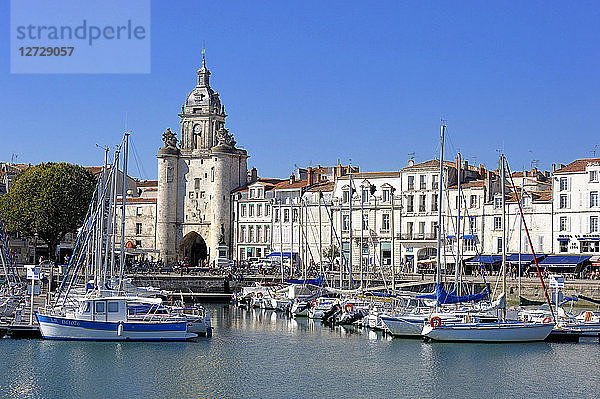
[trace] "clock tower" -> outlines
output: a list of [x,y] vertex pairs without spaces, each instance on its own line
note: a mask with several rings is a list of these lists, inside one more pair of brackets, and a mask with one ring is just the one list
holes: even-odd
[[200,266],[207,263],[215,264],[224,245],[229,246],[229,254],[232,246],[231,227],[232,220],[231,191],[247,183],[247,152],[236,147],[235,139],[224,126],[226,115],[218,94],[210,86],[210,74],[203,54],[202,65],[197,72],[197,84],[189,94],[181,108],[180,118],[181,130],[179,145],[172,132],[165,133],[164,146],[158,150],[158,189],[157,204],[156,249],[160,251],[160,258],[167,263],[181,261],[193,266]]

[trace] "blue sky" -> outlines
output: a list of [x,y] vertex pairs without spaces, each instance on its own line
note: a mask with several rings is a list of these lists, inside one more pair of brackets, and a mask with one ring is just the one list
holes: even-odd
[[[103,156],[94,144],[113,145],[120,141],[126,112],[139,162],[130,162],[130,173],[145,179],[156,177],[156,152],[161,144],[161,133],[168,127],[179,131],[178,114],[188,92],[194,87],[201,58],[202,41],[206,42],[206,57],[213,88],[219,92],[229,114],[227,126],[250,155],[249,167],[256,166],[263,177],[287,177],[295,165],[347,163],[350,158],[365,171],[398,169],[406,165],[409,153],[415,152],[417,162],[436,156],[440,118],[447,119],[449,159],[460,149],[466,159],[495,169],[498,149],[503,149],[514,170],[538,158],[540,167],[548,170],[553,162],[567,163],[576,158],[589,157],[596,143],[600,157],[600,132],[596,118],[600,104],[599,2],[509,1],[380,2],[322,1],[287,2],[237,1],[152,1],[151,74],[10,74],[9,56],[0,57],[0,107],[2,118],[1,161],[9,161],[15,152],[19,162],[66,161],[87,165],[100,164]],[[9,54],[9,3],[1,1],[0,12],[4,17],[4,39],[0,43],[2,53]]]

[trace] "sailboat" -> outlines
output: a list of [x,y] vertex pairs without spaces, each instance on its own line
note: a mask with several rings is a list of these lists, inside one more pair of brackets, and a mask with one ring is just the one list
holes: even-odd
[[[518,320],[507,320],[506,315],[506,306],[505,301],[502,305],[502,315],[495,320],[487,315],[470,315],[467,311],[460,322],[444,323],[439,316],[432,317],[429,323],[424,325],[422,332],[423,337],[429,340],[443,341],[482,342],[495,342],[499,343],[510,342],[521,342],[542,341],[546,339],[555,325],[551,319],[541,323],[537,322],[531,323]],[[501,175],[502,215],[502,250],[503,296],[506,292],[506,234],[505,185],[505,158],[503,153],[500,158],[501,165],[500,170]]]
[[[107,150],[105,155],[104,170],[102,177],[98,182],[96,193],[86,221],[80,231],[75,250],[68,267],[73,269],[72,274],[66,273],[56,296],[54,304],[45,308],[40,308],[36,314],[43,339],[66,340],[140,341],[184,341],[198,336],[190,331],[202,324],[210,335],[210,326],[200,322],[197,314],[187,315],[162,305],[162,299],[130,295],[124,290],[124,280],[123,276],[125,259],[124,234],[128,144],[129,133],[125,132],[121,145],[124,149],[121,215],[121,240],[118,285],[118,289],[107,289],[108,271],[114,268],[114,264],[108,265],[109,249],[114,247],[114,242],[110,239],[111,227],[115,227],[116,211],[116,186],[119,157],[119,153],[115,152],[115,159],[109,178],[105,176],[107,168]],[[82,296],[73,297],[69,295],[81,266],[84,262],[84,258],[93,259],[94,288]],[[109,201],[109,216],[105,217],[106,205]],[[88,281],[87,276],[88,264],[84,264],[86,274],[84,282]],[[114,251],[110,251],[112,260],[114,261]],[[111,185],[113,189],[109,195]]]

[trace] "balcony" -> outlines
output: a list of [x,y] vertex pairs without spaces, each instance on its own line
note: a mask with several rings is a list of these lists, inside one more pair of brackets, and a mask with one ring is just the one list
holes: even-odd
[[428,234],[422,233],[405,233],[401,235],[401,239],[404,240],[436,240],[437,236],[435,233],[426,233]]

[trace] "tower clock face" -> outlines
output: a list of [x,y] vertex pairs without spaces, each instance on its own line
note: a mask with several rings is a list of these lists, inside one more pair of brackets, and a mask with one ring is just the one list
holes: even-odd
[[194,130],[193,128],[195,134],[200,134],[202,131],[202,126],[198,124],[194,126]]

